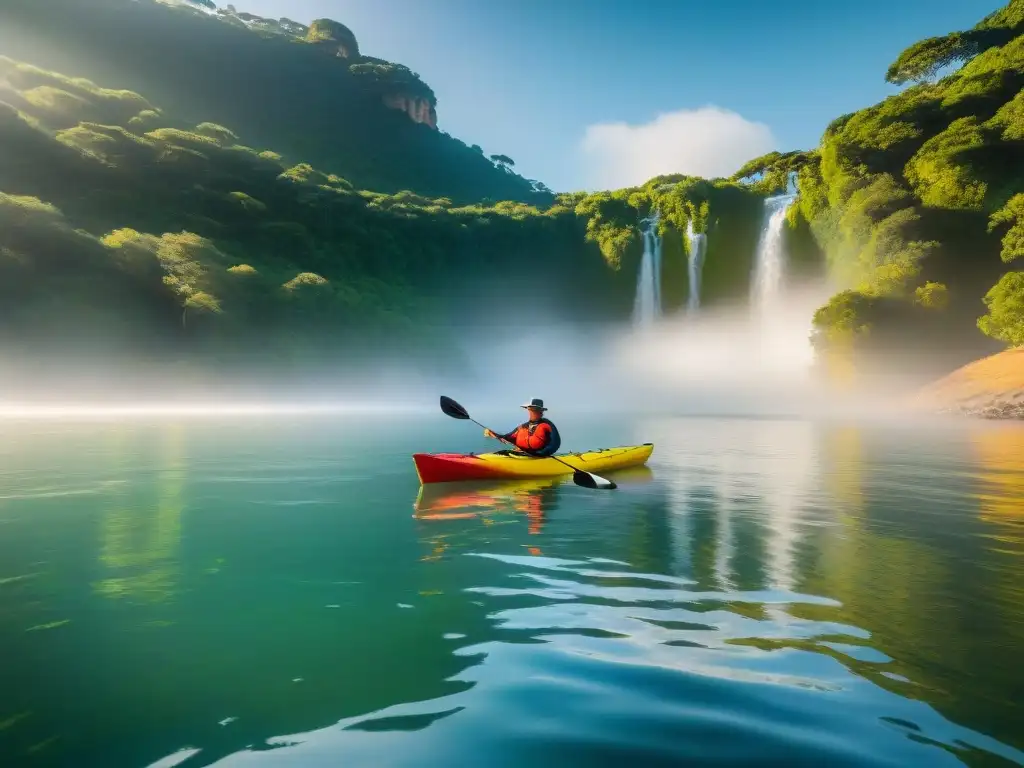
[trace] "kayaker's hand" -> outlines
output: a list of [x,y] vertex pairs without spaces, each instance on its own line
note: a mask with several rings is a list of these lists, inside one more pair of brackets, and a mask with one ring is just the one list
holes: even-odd
[[484,436],[487,438],[491,438],[496,439],[497,435],[489,429],[485,429],[484,432]]

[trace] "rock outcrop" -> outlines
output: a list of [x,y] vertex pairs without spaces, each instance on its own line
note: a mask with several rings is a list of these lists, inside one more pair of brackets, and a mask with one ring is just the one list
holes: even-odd
[[[265,36],[282,36],[295,39],[316,47],[331,56],[342,58],[349,62],[349,71],[361,79],[363,86],[376,91],[385,107],[402,111],[414,122],[437,130],[436,98],[431,89],[408,67],[361,54],[357,40],[351,29],[339,22],[329,19],[316,19],[307,27],[289,18],[272,19],[238,11],[233,5],[217,10],[217,17],[228,23],[251,30]],[[211,0],[160,0],[164,2],[176,4],[186,2],[206,6]]]
[[914,400],[914,406],[941,413],[950,413],[990,419],[1024,419],[1024,348],[1015,348],[971,363],[923,389]]
[[365,56],[349,67],[349,71],[360,80],[364,88],[371,92],[376,93],[386,107],[404,112],[414,122],[427,125],[432,129],[437,130],[436,97],[428,85],[414,72],[406,66],[371,57]]
[[437,118],[436,109],[427,98],[420,96],[412,96],[399,93],[385,94],[382,98],[383,102],[387,107],[405,112],[414,122],[427,125],[432,129],[437,130]]
[[311,23],[306,36],[306,42],[330,48],[338,57],[348,59],[358,59],[360,55],[358,43],[354,34],[349,28],[338,22],[328,19],[318,19]]

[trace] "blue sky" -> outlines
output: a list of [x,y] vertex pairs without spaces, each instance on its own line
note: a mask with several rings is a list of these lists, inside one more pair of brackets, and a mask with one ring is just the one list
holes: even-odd
[[322,16],[339,20],[353,29],[365,54],[400,62],[419,72],[437,94],[440,127],[460,139],[512,157],[519,172],[559,190],[623,186],[662,172],[728,174],[745,159],[768,150],[815,147],[825,126],[835,117],[876,102],[897,89],[884,83],[884,70],[903,48],[919,39],[969,27],[1002,4],[999,0],[704,0],[329,0],[233,0],[239,10],[306,22]]

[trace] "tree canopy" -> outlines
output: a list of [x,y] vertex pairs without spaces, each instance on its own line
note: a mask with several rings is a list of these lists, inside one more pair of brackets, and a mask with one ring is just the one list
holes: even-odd
[[933,79],[943,70],[958,64],[965,64],[983,52],[1005,45],[1024,31],[1024,1],[1012,0],[1007,5],[984,19],[973,29],[925,39],[907,48],[889,68],[886,74],[886,81],[897,84],[903,84],[909,81],[921,81]]

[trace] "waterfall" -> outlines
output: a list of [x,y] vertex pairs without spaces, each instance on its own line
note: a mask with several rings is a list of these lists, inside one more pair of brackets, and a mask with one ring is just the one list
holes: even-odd
[[707,240],[706,234],[694,232],[692,219],[687,223],[688,259],[689,293],[687,307],[690,313],[696,312],[700,308],[702,272],[706,254]]
[[656,212],[640,222],[644,245],[643,254],[638,278],[634,309],[634,326],[645,327],[652,325],[661,315],[661,295],[662,239],[657,230],[660,217]]
[[778,307],[784,284],[786,261],[782,239],[786,213],[796,198],[796,194],[789,193],[765,199],[764,221],[756,253],[751,288],[751,303],[754,310],[763,314]]

